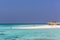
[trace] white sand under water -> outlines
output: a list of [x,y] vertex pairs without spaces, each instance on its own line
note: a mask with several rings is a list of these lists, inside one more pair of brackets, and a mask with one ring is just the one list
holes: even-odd
[[18,27],[12,27],[12,29],[43,29],[54,28],[60,28],[60,25],[41,25],[39,26],[34,26],[22,27],[16,26]]

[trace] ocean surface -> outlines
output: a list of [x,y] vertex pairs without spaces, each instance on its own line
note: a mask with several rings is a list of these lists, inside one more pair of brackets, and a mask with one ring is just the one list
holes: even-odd
[[11,29],[11,27],[19,27],[17,26],[21,27],[25,27],[28,26],[26,27],[32,26],[36,26],[47,25],[45,24],[0,24],[0,40],[60,40],[60,28],[50,29]]

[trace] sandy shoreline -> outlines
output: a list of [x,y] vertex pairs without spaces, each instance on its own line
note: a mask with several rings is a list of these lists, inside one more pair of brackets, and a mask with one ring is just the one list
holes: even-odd
[[43,29],[54,28],[60,28],[60,25],[53,25],[55,26],[49,25],[41,25],[43,26],[39,25],[41,26],[35,26],[23,27],[12,27],[12,29]]

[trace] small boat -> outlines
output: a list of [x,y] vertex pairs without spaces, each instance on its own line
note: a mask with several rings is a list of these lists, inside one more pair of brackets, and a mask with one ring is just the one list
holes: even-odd
[[55,21],[50,21],[52,22],[48,22],[48,25],[60,25],[60,23]]

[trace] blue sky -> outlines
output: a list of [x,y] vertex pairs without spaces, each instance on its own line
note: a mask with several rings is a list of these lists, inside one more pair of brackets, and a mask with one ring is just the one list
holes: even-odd
[[56,21],[60,22],[60,0],[0,0],[0,23],[45,23],[49,21]]

